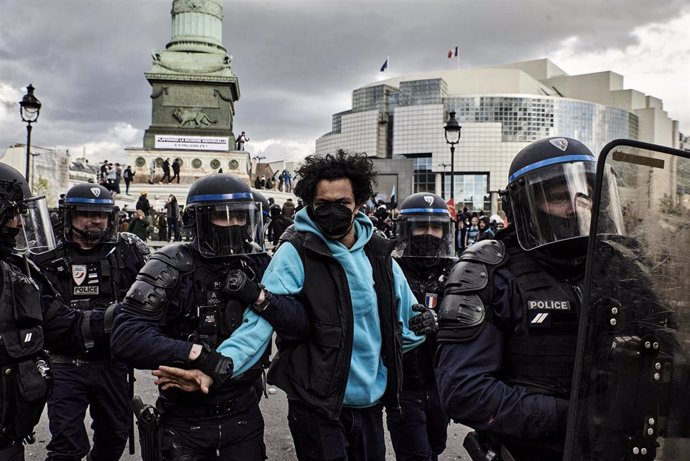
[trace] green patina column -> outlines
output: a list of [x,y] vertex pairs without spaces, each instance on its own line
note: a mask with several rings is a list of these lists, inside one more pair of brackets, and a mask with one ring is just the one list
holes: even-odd
[[152,118],[150,127],[144,132],[144,150],[184,149],[207,151],[233,151],[235,137],[233,131],[234,102],[240,98],[239,82],[231,67],[231,59],[222,43],[223,0],[174,0],[172,7],[172,37],[165,50],[153,52],[152,69],[144,74],[152,87]]

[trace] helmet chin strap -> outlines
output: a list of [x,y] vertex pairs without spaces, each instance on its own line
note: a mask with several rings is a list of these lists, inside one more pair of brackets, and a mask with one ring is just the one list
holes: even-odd
[[105,231],[100,231],[96,237],[94,233],[90,233],[83,230],[77,228],[73,226],[71,231],[77,234],[90,243],[96,243],[100,242],[105,234]]

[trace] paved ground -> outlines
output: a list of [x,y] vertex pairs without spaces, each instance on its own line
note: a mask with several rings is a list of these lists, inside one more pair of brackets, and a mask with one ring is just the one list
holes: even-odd
[[[282,461],[289,461],[295,459],[293,444],[287,424],[287,403],[284,393],[277,389],[275,394],[269,394],[269,399],[262,399],[261,406],[266,425],[265,434],[269,460]],[[464,426],[454,424],[449,428],[448,441],[448,447],[445,453],[441,456],[440,460],[470,460],[461,445],[467,430]],[[44,412],[42,419],[37,429],[37,443],[26,447],[26,460],[40,460],[45,459],[46,453],[45,447],[50,438],[48,427],[47,412]],[[137,370],[136,374],[135,393],[141,396],[145,402],[154,403],[157,390],[148,371]],[[137,444],[135,455],[129,455],[127,449],[121,460],[139,460],[139,448]],[[394,460],[393,450],[387,435],[387,460]]]

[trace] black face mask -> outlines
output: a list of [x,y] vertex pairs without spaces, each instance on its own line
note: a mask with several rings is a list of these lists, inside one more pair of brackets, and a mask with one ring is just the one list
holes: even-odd
[[19,233],[20,229],[18,228],[2,227],[0,230],[0,256],[4,257],[8,256],[13,253],[16,245],[16,238]]
[[327,239],[332,240],[338,240],[348,234],[353,224],[353,211],[348,207],[340,203],[333,202],[320,205],[311,212],[312,218]]
[[226,256],[240,254],[245,254],[244,247],[245,226],[234,225],[232,226],[213,226],[213,246],[221,255]]
[[410,237],[410,242],[405,256],[428,257],[436,257],[438,256],[442,241],[441,238],[428,234],[423,234],[421,235],[415,235]]

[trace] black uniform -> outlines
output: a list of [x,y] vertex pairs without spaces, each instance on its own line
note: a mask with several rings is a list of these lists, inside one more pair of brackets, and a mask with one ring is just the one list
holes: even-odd
[[[395,450],[397,459],[436,459],[446,448],[448,418],[442,408],[436,384],[433,365],[436,348],[435,334],[427,334],[425,343],[403,355],[403,389],[400,395],[401,411],[387,410],[387,424]],[[419,258],[400,257],[396,258],[418,302],[425,305],[435,311],[442,299],[445,280],[456,260],[452,258],[440,258],[432,261]]]
[[[206,345],[213,351],[241,325],[246,306],[229,296],[223,288],[228,271],[240,269],[256,281],[261,279],[269,258],[264,254],[218,258],[203,258],[191,244],[172,244],[155,253],[141,272],[122,305],[122,311],[116,319],[112,339],[113,353],[119,358],[138,368],[154,369],[164,365],[187,368],[195,368],[187,359],[193,343]],[[165,442],[170,451],[163,452],[167,459],[225,459],[247,460],[264,459],[263,421],[258,405],[258,396],[254,386],[261,375],[261,365],[259,361],[248,371],[212,389],[208,395],[198,392],[188,393],[173,389],[161,392],[156,407],[162,412]]]
[[[89,440],[83,423],[87,406],[93,419],[94,441],[91,457],[96,460],[119,459],[124,449],[131,425],[130,395],[127,366],[110,358],[109,335],[115,308],[114,303],[122,299],[144,263],[149,251],[143,242],[133,234],[120,233],[117,244],[101,244],[90,250],[82,250],[74,243],[61,243],[56,250],[35,258],[46,277],[60,294],[61,298],[73,308],[82,312],[84,320],[80,327],[84,344],[76,348],[51,347],[50,351],[54,380],[53,390],[48,402],[48,410],[52,439],[48,445],[49,459],[81,459],[89,453]],[[97,322],[90,322],[95,315]],[[48,324],[46,328],[49,332],[52,327]]]

